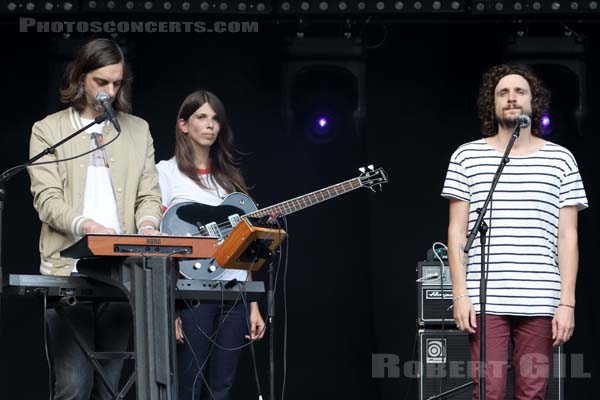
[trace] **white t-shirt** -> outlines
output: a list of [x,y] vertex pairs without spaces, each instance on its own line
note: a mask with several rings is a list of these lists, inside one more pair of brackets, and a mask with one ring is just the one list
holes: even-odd
[[[502,174],[485,217],[485,221],[489,226],[489,267],[486,312],[494,315],[552,316],[559,302],[561,289],[558,265],[558,220],[560,207],[576,206],[578,210],[586,208],[588,203],[576,161],[568,149],[547,141],[542,149],[530,155],[521,157],[511,157]],[[481,139],[461,145],[452,155],[443,189],[442,196],[469,202],[470,208],[468,229],[471,230],[478,216],[476,210],[482,206],[489,192],[494,175],[503,155],[490,146],[485,140]],[[478,235],[468,255],[467,274],[467,289],[476,311],[480,311],[479,290],[481,248]]]
[[[122,233],[118,216],[118,212],[109,168],[105,156],[104,149],[101,149],[89,154],[89,162],[86,175],[83,210],[82,215],[106,227],[114,229],[117,234]],[[107,122],[93,125],[85,131],[91,134],[90,151],[103,144],[102,130]],[[83,127],[94,121],[92,119],[80,118]],[[73,272],[77,272],[77,259],[73,267]]]
[[[156,166],[159,173],[159,181],[162,197],[162,204],[165,209],[173,205],[183,202],[195,202],[213,206],[218,206],[228,194],[225,189],[212,180],[209,172],[204,170],[199,170],[198,173],[208,189],[202,188],[191,179],[180,171],[177,165],[175,158],[170,158],[172,159],[160,161]],[[239,281],[246,281],[248,273],[246,271],[233,269],[225,269],[223,273],[218,276],[218,280],[229,280],[236,279]]]
[[[104,152],[104,148],[93,152],[89,156],[89,164],[87,169],[83,213],[84,216],[93,220],[98,223],[115,230],[117,234],[121,234],[121,226],[119,221],[117,207],[109,169]],[[94,149],[103,143],[102,131],[104,124],[96,124],[87,129],[87,132],[91,134],[90,150]],[[85,126],[94,120],[81,118],[81,122]]]

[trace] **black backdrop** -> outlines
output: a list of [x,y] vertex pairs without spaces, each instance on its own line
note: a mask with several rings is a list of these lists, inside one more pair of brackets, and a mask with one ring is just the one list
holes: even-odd
[[[286,135],[282,113],[282,29],[263,22],[259,33],[235,34],[138,34],[125,37],[135,77],[133,95],[134,113],[150,122],[158,160],[169,158],[173,150],[173,125],[178,106],[186,94],[199,87],[215,91],[225,103],[241,149],[248,153],[243,169],[256,201],[265,206],[356,176],[357,167],[371,162],[386,168],[391,182],[378,195],[362,190],[289,216],[288,337],[286,398],[292,399],[417,399],[415,378],[371,379],[371,357],[373,353],[397,354],[402,362],[414,359],[416,304],[415,268],[433,242],[446,240],[447,202],[439,196],[449,156],[460,143],[479,137],[475,103],[479,80],[484,69],[503,60],[501,40],[515,29],[512,24],[495,21],[474,24],[438,23],[377,25],[365,31],[372,47],[366,57],[367,116],[361,136],[349,133],[328,144],[313,144],[300,135]],[[51,34],[21,33],[13,22],[2,25],[0,166],[3,170],[26,159],[30,129],[33,122],[62,107],[56,96],[62,71],[76,41]],[[589,116],[582,137],[567,129],[554,139],[572,150],[578,159],[591,206],[580,218],[580,242],[581,256],[577,300],[577,328],[573,340],[564,348],[568,354],[584,354],[585,372],[591,372],[592,379],[567,379],[567,399],[596,398],[598,316],[595,294],[598,276],[593,247],[598,234],[597,188],[598,174],[594,164],[600,125],[594,118],[600,110],[599,78],[596,73],[600,66],[600,34],[591,23],[575,26],[590,37],[587,55]],[[35,298],[3,298],[0,399],[47,399],[47,369],[44,356],[42,310]],[[27,174],[20,174],[7,185],[8,195],[4,213],[3,262],[9,273],[37,273],[37,245],[39,222],[32,205]],[[236,399],[254,398],[256,392],[249,355],[244,354],[235,391]],[[278,379],[282,377],[283,291],[278,290]],[[258,363],[264,396],[268,393],[266,341],[257,345]],[[547,26],[560,32],[560,23]],[[256,279],[266,278],[262,271]]]

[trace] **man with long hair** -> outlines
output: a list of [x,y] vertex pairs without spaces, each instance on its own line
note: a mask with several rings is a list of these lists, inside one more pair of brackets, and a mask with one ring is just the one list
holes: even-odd
[[[62,102],[69,104],[68,108],[48,116],[33,125],[30,144],[30,155],[33,156],[91,122],[105,111],[96,101],[98,92],[105,92],[110,98],[122,130],[119,137],[113,125],[107,122],[95,125],[40,160],[45,164],[29,167],[34,205],[42,222],[39,246],[41,257],[41,274],[67,276],[76,270],[76,260],[59,256],[59,252],[85,234],[96,233],[118,234],[123,233],[156,234],[161,215],[158,176],[155,166],[153,142],[146,121],[129,114],[131,79],[122,49],[112,40],[96,39],[84,45],[67,68],[64,85],[60,92]],[[46,311],[55,380],[54,399],[106,399],[110,398],[105,386],[98,379],[94,383],[94,373],[91,365],[76,342],[68,326],[73,326],[90,347],[97,351],[123,351],[127,346],[131,330],[131,309],[128,303],[79,304],[62,309],[61,317],[54,309]],[[116,389],[121,373],[122,360],[101,361],[110,384]],[[90,150],[92,154],[76,158]],[[116,138],[113,144],[103,145]]]
[[486,314],[486,399],[503,400],[505,396],[508,344],[510,339],[513,346],[512,360],[515,379],[515,399],[544,399],[552,358],[552,348],[568,342],[574,331],[575,285],[578,263],[577,212],[589,206],[575,158],[566,148],[540,138],[540,119],[549,102],[549,93],[531,70],[523,66],[498,65],[491,68],[484,74],[479,94],[478,105],[483,138],[462,145],[452,154],[442,194],[451,201],[448,235],[449,258],[454,304],[454,316],[457,328],[469,334],[473,370],[474,398],[478,398],[478,380],[480,303],[479,292],[481,246],[478,237],[467,255],[463,252],[467,235],[477,219],[477,209],[482,206],[488,194],[495,173],[520,116],[526,113],[532,120],[531,127],[523,128],[510,153],[510,162],[506,166],[496,189],[485,219],[489,227],[486,249],[488,268]]

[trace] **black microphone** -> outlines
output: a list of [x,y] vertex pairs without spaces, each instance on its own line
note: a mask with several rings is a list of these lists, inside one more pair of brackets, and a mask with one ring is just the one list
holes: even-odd
[[108,119],[119,133],[121,132],[121,128],[118,121],[114,110],[110,102],[110,96],[104,92],[101,91],[96,94],[96,101],[103,106]]
[[524,114],[523,114],[518,117],[517,122],[519,124],[520,128],[528,128],[531,124],[531,119],[528,115]]

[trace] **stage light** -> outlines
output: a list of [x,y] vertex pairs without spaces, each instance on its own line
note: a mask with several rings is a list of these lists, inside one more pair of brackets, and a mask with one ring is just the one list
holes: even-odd
[[[270,14],[272,10],[272,1],[266,0],[259,1],[253,0],[197,0],[193,3],[189,0],[84,0],[77,2],[70,0],[0,0],[0,13],[25,13],[29,12],[46,13],[71,13],[80,11],[84,13],[133,12],[147,13],[154,12],[178,13],[185,12],[202,12],[218,14],[249,14],[253,13]],[[289,7],[289,11],[299,11],[298,6],[300,1],[295,2],[287,1],[282,3],[277,3],[277,6],[281,5],[282,9]],[[329,2],[331,12],[336,3]],[[349,8],[350,1],[343,0]],[[310,5],[310,1],[304,0]]]
[[[590,2],[595,2],[597,7],[598,0],[586,0],[583,2],[580,0],[473,0],[471,11],[474,14],[503,14],[508,15],[513,14],[528,15],[544,13],[545,14],[576,14],[583,16],[587,13],[590,16],[595,14],[598,10],[593,10],[590,6]],[[442,11],[448,5],[442,0]],[[461,10],[465,10],[465,4],[461,4]]]
[[314,120],[308,120],[309,125],[307,131],[310,140],[317,143],[325,143],[329,142],[333,139],[332,135],[333,127],[331,122],[329,116],[321,112],[317,112]]
[[[328,111],[324,113],[322,110],[316,111],[305,110],[299,112],[299,117],[304,119],[305,123],[303,130],[306,137],[310,142],[317,144],[324,144],[332,142],[341,133],[340,130],[341,118],[343,118],[336,106],[329,104]],[[318,107],[318,102],[313,102],[312,107]]]
[[[310,1],[306,0],[296,0],[295,2],[289,1],[282,1],[277,4],[276,12],[280,14],[325,14],[342,16],[347,13],[395,13],[418,13],[467,12],[467,2],[460,0],[412,0],[408,2],[405,0],[373,0],[369,2],[360,0],[314,0]],[[494,2],[499,0],[475,0],[485,3],[490,3],[489,7],[493,8]]]
[[548,110],[544,110],[540,119],[540,131],[542,136],[549,136],[551,135],[553,131],[553,127],[551,121],[550,115]]
[[[344,142],[355,137],[353,133],[359,134],[365,111],[364,47],[346,39],[306,38],[290,43],[286,49],[287,59],[284,65],[284,107],[288,134],[293,134],[298,138],[308,143],[322,145]],[[322,54],[329,54],[332,58],[323,58]]]
[[274,17],[278,14],[327,14],[347,18],[347,13],[395,13],[418,13],[423,15],[429,13],[457,13],[523,15],[545,13],[577,14],[583,17],[595,15],[600,11],[599,0],[473,0],[469,2],[461,0],[412,0],[408,3],[404,0],[373,0],[369,2],[362,0],[285,0],[274,3],[267,0],[197,0],[193,3],[189,0],[118,0],[85,0],[76,3],[72,0],[0,0],[0,13],[17,12],[25,13],[30,12],[61,13],[78,11],[78,7],[82,7],[84,12],[125,12],[129,11],[148,12],[199,12],[215,14],[247,14],[255,13],[271,15],[275,3]]

